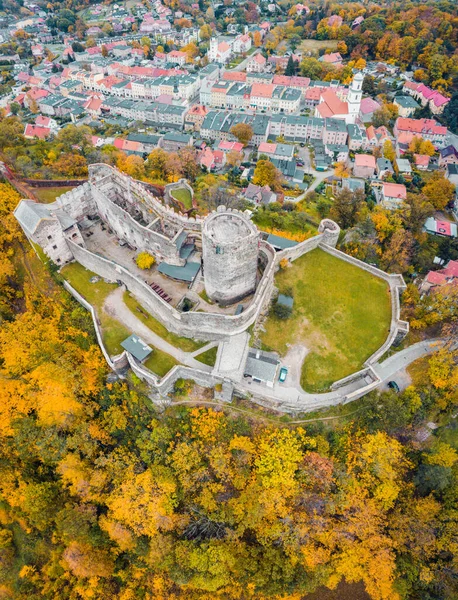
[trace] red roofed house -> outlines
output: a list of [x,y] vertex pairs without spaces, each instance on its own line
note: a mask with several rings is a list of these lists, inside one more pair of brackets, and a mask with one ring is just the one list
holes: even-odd
[[211,171],[211,169],[214,169],[216,165],[213,151],[208,147],[206,147],[202,152],[200,156],[199,161],[201,167],[205,167],[208,171]]
[[203,122],[209,111],[207,107],[199,104],[196,104],[190,108],[185,117],[185,129],[193,129],[199,132]]
[[103,101],[102,99],[96,96],[91,96],[83,105],[84,110],[94,118],[101,114],[101,108]]
[[381,190],[381,194],[379,198],[380,203],[386,208],[391,209],[396,209],[400,207],[406,199],[407,192],[406,187],[402,184],[398,184],[394,183],[384,182]]
[[239,142],[222,140],[224,141],[220,141],[219,145],[218,145],[217,149],[225,153],[229,152],[234,151],[242,153],[243,151],[243,144]]
[[378,102],[373,99],[368,97],[369,98],[363,98],[361,101],[359,116],[363,123],[371,122],[375,111],[381,108],[381,106]]
[[443,111],[450,99],[444,96],[439,92],[428,87],[422,83],[418,84],[411,82],[406,82],[404,85],[404,90],[419,101],[424,107],[428,105],[433,114],[442,114]]
[[222,78],[223,80],[228,81],[241,82],[245,82],[247,77],[247,76],[246,72],[230,71],[228,70],[223,73]]
[[333,16],[329,17],[327,22],[328,26],[333,27],[339,27],[341,26],[343,22],[343,18],[341,16],[337,15],[331,15]]
[[419,288],[422,293],[428,293],[432,289],[448,284],[458,285],[458,261],[454,261],[450,260],[446,267],[438,271],[430,271]]
[[438,145],[443,143],[447,134],[447,128],[438,124],[434,119],[415,119],[399,117],[396,121],[393,131],[396,138],[403,132],[406,132],[414,134],[420,134],[420,136]]
[[325,54],[320,57],[318,61],[333,65],[334,66],[341,66],[343,63],[343,59],[340,53],[336,52],[336,53]]
[[429,165],[430,157],[427,155],[414,154],[415,166],[416,164],[417,169],[422,170],[427,170]]
[[167,59],[168,61],[179,65],[182,66],[186,63],[187,58],[187,54],[184,52],[173,50],[167,54]]
[[251,57],[247,63],[246,68],[247,73],[260,73],[264,71],[266,64],[266,59],[262,54],[258,53]]
[[354,162],[353,173],[355,177],[368,178],[374,177],[375,173],[376,165],[376,161],[374,155],[362,154],[356,154]]
[[449,221],[439,220],[433,217],[429,217],[426,221],[424,225],[424,230],[428,233],[445,237],[454,238],[458,237],[457,229],[457,224]]
[[43,140],[47,138],[51,133],[51,129],[47,127],[42,127],[30,124],[27,124],[24,131],[24,137],[27,139],[33,139],[37,138]]

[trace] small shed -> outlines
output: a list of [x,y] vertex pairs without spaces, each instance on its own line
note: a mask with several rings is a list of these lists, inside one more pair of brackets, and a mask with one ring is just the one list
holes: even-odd
[[277,299],[277,303],[288,308],[292,310],[293,308],[294,301],[293,297],[282,294],[279,294]]
[[128,352],[136,359],[140,362],[142,362],[152,353],[153,349],[146,344],[139,336],[133,334],[121,342],[121,346]]
[[258,350],[253,350],[248,352],[248,355],[245,367],[244,374],[245,377],[251,377],[256,382],[264,383],[269,387],[273,387],[275,380],[279,363],[277,356],[273,353],[269,353]]

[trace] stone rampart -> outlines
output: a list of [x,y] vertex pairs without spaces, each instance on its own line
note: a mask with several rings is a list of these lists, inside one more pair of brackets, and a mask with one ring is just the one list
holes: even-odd
[[82,296],[66,281],[63,282],[64,287],[80,304],[90,312],[92,318],[97,340],[106,361],[113,371],[117,371],[128,366],[128,363],[126,353],[124,352],[119,355],[112,358],[108,352],[104,344],[101,330],[95,310],[91,304]]
[[183,227],[192,232],[200,232],[204,219],[199,217],[189,217],[183,214],[175,212],[172,207],[165,205],[148,190],[144,186],[141,182],[135,180],[123,174],[116,169],[108,165],[99,163],[97,164],[89,165],[89,182],[97,185],[99,181],[107,177],[111,178],[126,190],[130,187],[131,191],[136,194],[139,199],[144,198],[151,207],[163,218],[169,221],[179,227]]
[[283,259],[287,259],[293,261],[299,258],[305,254],[318,247],[322,239],[322,233],[315,236],[297,244],[297,245],[290,248],[285,249],[276,253],[276,260],[277,264]]
[[254,322],[263,306],[269,303],[273,287],[275,264],[275,251],[267,244],[261,242],[260,249],[267,257],[267,265],[252,301],[249,307],[239,315],[228,315],[217,313],[196,312],[192,311],[184,313],[178,311],[167,303],[146,284],[123,267],[111,261],[75,244],[69,239],[69,245],[76,260],[88,269],[105,278],[122,282],[151,314],[157,318],[171,331],[179,335],[207,341],[219,340],[229,335],[235,335],[242,332]]

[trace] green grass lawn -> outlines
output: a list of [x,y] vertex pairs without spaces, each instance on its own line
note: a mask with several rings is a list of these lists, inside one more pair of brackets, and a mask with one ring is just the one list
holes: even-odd
[[144,363],[147,368],[159,376],[162,377],[168,373],[174,366],[178,364],[174,357],[154,347],[153,348],[153,352]]
[[55,201],[57,197],[73,189],[73,187],[51,187],[47,188],[33,188],[33,192],[40,202],[45,203],[51,203]]
[[328,389],[331,383],[344,377],[361,368],[364,361],[383,344],[389,332],[391,313],[389,287],[384,281],[319,249],[318,248],[293,262],[291,267],[279,272],[276,276],[276,284],[280,291],[286,293],[291,289],[294,297],[293,315],[286,321],[279,320],[272,313],[267,319],[261,339],[265,348],[277,351],[284,356],[288,349],[287,345],[304,344],[309,350],[302,367],[301,384],[306,391],[322,391]]
[[193,208],[192,203],[192,198],[191,194],[188,189],[184,188],[179,188],[171,191],[171,195],[177,200],[182,203],[187,210]]
[[105,300],[108,295],[118,287],[116,284],[109,284],[102,280],[91,284],[90,279],[96,274],[84,268],[81,264],[74,262],[62,268],[61,274],[95,309],[100,320],[103,334],[104,343],[109,354],[114,355],[120,354],[123,350],[120,344],[125,339],[132,333],[117,320],[104,312],[102,308]]
[[199,355],[195,356],[196,360],[197,360],[202,363],[210,366],[214,366],[216,361],[218,346],[216,346],[211,348]]
[[171,332],[169,332],[165,326],[152,316],[148,314],[146,310],[142,307],[138,301],[126,291],[124,294],[123,299],[126,304],[134,315],[140,320],[152,331],[172,345],[186,352],[192,352],[202,347],[208,343],[206,342],[198,342],[192,339],[184,337],[181,337]]
[[198,294],[203,300],[209,304],[213,304],[214,303],[208,296],[205,289]]

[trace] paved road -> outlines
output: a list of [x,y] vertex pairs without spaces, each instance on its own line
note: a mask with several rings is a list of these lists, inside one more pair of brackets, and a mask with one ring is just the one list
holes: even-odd
[[[242,387],[246,392],[257,394],[268,399],[281,410],[296,412],[308,411],[340,404],[347,395],[356,391],[361,383],[351,383],[334,391],[312,394],[304,392],[297,382],[297,376],[295,383],[289,380],[284,384],[276,382],[273,388],[269,388],[261,384],[243,382],[237,387]],[[432,353],[437,349],[438,339],[427,342],[421,342],[413,345],[397,353],[373,368],[382,381],[378,387],[383,387],[386,382],[395,379],[398,374],[403,372],[407,366],[419,358]]]
[[213,368],[198,361],[193,358],[194,354],[199,354],[211,347],[216,345],[216,342],[212,342],[200,349],[192,353],[185,352],[182,350],[173,346],[148,328],[125,304],[123,300],[124,287],[120,286],[107,297],[103,306],[103,310],[108,314],[119,320],[122,323],[132,332],[140,336],[143,340],[157,348],[171,355],[182,364],[204,371],[211,372]]

